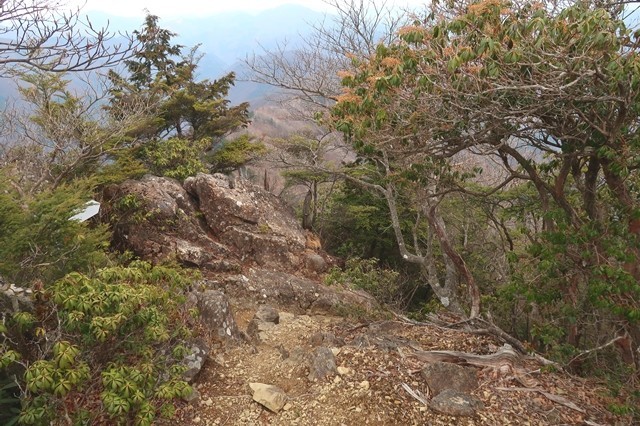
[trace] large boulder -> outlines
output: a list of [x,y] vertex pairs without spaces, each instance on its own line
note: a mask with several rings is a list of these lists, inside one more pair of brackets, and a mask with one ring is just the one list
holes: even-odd
[[305,234],[292,211],[280,198],[240,178],[233,179],[221,174],[209,175],[201,173],[186,180],[184,186],[188,193],[198,200],[200,210],[208,226],[221,243],[236,248],[244,258],[249,258],[264,267],[288,268],[297,268],[301,262],[300,257],[305,248],[306,240]]
[[138,256],[153,262],[175,259],[184,264],[218,272],[239,272],[241,262],[249,261],[263,268],[296,271],[307,263],[309,268],[320,271],[326,268],[322,263],[322,258],[316,258],[310,263],[305,259],[307,236],[299,224],[291,208],[276,196],[240,178],[232,180],[224,175],[199,174],[186,180],[183,186],[174,179],[148,175],[139,180],[128,180],[121,184],[108,187],[104,192],[105,212],[113,226],[115,246],[132,251]]
[[113,225],[115,246],[130,250],[143,259],[155,262],[171,259],[175,259],[185,264],[213,270],[233,269],[233,253],[213,238],[205,223],[199,217],[197,205],[192,198],[177,181],[167,178],[148,175],[139,180],[128,180],[119,185],[112,185],[105,190],[104,195],[107,207],[105,211]]

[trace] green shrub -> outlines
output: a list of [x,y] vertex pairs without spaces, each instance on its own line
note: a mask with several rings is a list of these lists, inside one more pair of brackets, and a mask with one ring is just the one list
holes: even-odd
[[10,378],[6,377],[0,373],[0,424],[7,426],[12,426],[18,422],[20,411],[20,406],[19,391],[17,383]]
[[332,268],[325,279],[326,283],[330,285],[337,284],[356,289],[361,289],[366,291],[380,302],[392,304],[397,303],[402,297],[400,282],[400,273],[389,269],[385,269],[378,266],[379,260],[374,258],[368,259],[352,258],[346,261],[345,269]]
[[19,285],[29,285],[35,280],[51,282],[72,271],[86,272],[106,264],[107,258],[104,250],[108,245],[109,235],[105,226],[90,226],[85,222],[68,220],[92,198],[91,187],[86,181],[60,186],[55,189],[47,189],[34,196],[23,196],[9,188],[0,176],[0,273],[9,281]]
[[[195,277],[185,271],[166,266],[152,266],[146,262],[136,261],[125,267],[120,266],[101,269],[90,275],[73,272],[37,293],[36,315],[21,313],[9,319],[3,333],[6,342],[0,349],[2,367],[16,361],[24,366],[21,424],[45,424],[63,414],[86,423],[107,419],[110,424],[134,423],[149,426],[160,413],[172,411],[164,406],[176,398],[188,396],[193,390],[180,378],[185,368],[180,364],[185,354],[184,340],[191,336],[186,324],[189,313],[184,304],[183,289],[192,283]],[[13,347],[8,342],[30,341],[28,345]]]
[[261,142],[253,142],[248,135],[243,135],[231,140],[222,142],[220,148],[216,150],[209,156],[208,160],[211,164],[211,170],[214,172],[228,173],[237,169],[267,152],[266,147]]
[[202,158],[203,151],[211,144],[210,140],[204,139],[193,141],[188,139],[178,138],[171,138],[166,140],[159,140],[148,143],[143,150],[144,162],[148,165],[150,172],[156,175],[170,177],[181,181],[190,176],[194,176],[199,172],[207,172],[207,167]]

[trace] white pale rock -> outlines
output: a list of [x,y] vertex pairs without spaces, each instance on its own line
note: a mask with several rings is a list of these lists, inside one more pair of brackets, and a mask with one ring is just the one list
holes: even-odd
[[352,373],[352,371],[350,368],[342,366],[338,366],[337,369],[338,374],[343,375],[348,375]]
[[253,400],[270,410],[277,413],[284,407],[287,402],[287,396],[284,391],[276,386],[260,383],[250,383],[249,385],[253,392]]

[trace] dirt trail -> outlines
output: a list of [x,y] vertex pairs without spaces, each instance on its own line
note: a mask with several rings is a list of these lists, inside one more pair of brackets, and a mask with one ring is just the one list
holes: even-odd
[[[500,377],[493,369],[478,370],[479,386],[472,394],[485,404],[474,417],[455,417],[438,414],[409,395],[403,384],[429,398],[429,389],[420,373],[423,364],[410,355],[415,350],[456,350],[480,354],[494,352],[499,346],[492,339],[431,326],[415,326],[393,321],[382,321],[365,324],[339,317],[316,315],[297,315],[280,311],[280,322],[262,333],[262,341],[253,345],[243,344],[216,351],[201,373],[196,385],[201,396],[198,401],[184,405],[178,409],[179,425],[413,425],[585,425],[627,425],[629,420],[614,417],[603,408],[606,404],[604,387],[557,373],[541,373],[536,365],[527,366],[539,388],[576,404],[584,413],[555,402],[536,392],[507,391],[496,388],[523,387],[510,375]],[[308,359],[317,344],[331,347],[340,372],[322,380],[310,381]],[[280,413],[273,413],[252,400],[250,382],[259,382],[278,386],[287,393],[288,403]],[[256,309],[246,308],[235,311],[241,329],[246,326]]]

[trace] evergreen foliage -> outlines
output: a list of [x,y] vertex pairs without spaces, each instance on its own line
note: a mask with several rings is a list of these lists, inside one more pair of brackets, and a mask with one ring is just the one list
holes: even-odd
[[105,226],[90,226],[86,223],[68,219],[85,207],[86,201],[92,198],[91,188],[86,181],[81,180],[52,189],[47,189],[28,199],[21,198],[18,193],[8,186],[5,180],[0,179],[0,275],[19,285],[29,285],[35,280],[50,282],[59,278],[72,271],[87,272],[106,263],[107,257],[105,250],[108,246],[110,236]]
[[[225,137],[247,125],[249,121],[248,104],[242,103],[236,106],[230,106],[227,96],[236,79],[233,72],[213,81],[195,79],[199,58],[196,46],[185,56],[182,45],[172,44],[175,34],[158,26],[158,16],[147,15],[143,29],[134,33],[142,47],[131,59],[124,62],[127,73],[121,75],[114,71],[109,71],[109,78],[113,84],[111,101],[109,109],[114,118],[127,117],[132,108],[142,104],[148,107],[147,118],[129,131],[128,137],[134,141],[134,146],[130,151],[119,156],[117,163],[132,166],[130,158],[134,158],[150,172],[180,179],[201,171],[237,168],[262,150],[260,143],[253,146],[246,137],[242,137],[229,148]],[[206,152],[213,150],[224,150],[235,157],[221,166],[207,164]],[[133,174],[138,174],[138,167],[132,167]]]
[[[23,403],[20,424],[47,424],[54,419],[66,416],[77,422],[108,422],[112,424],[151,424],[159,416],[161,407],[175,398],[188,396],[192,389],[180,378],[184,368],[179,363],[187,353],[181,343],[192,334],[186,326],[189,314],[183,304],[182,290],[193,282],[194,276],[173,267],[155,266],[139,261],[126,265],[100,269],[88,275],[73,271],[53,284],[37,290],[35,314],[17,311],[8,319],[1,335],[5,340],[1,347],[0,359],[4,367],[16,362],[25,366]],[[9,342],[19,345],[12,350]]]

